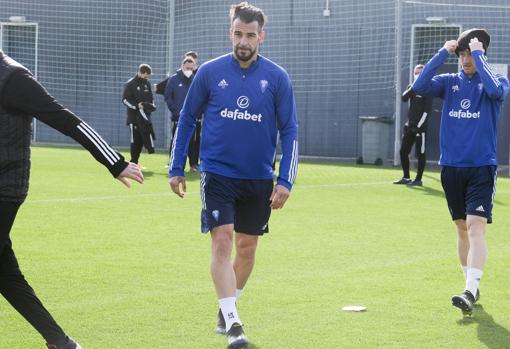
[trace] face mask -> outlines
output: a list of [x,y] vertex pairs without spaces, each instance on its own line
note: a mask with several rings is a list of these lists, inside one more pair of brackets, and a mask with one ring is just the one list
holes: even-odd
[[412,81],[416,81],[416,80],[419,76],[419,74],[415,74],[414,76],[414,80]]
[[188,78],[192,75],[193,71],[191,70],[183,70],[183,74]]

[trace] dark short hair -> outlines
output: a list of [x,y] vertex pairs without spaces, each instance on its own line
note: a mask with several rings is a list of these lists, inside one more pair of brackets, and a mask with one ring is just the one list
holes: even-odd
[[140,66],[138,68],[139,73],[143,74],[147,73],[148,74],[152,74],[152,70],[150,66],[151,65],[145,64],[140,64]]
[[472,28],[461,33],[456,41],[458,45],[455,51],[456,55],[459,56],[459,53],[466,50],[470,51],[469,44],[471,40],[476,37],[482,44],[486,55],[486,53],[490,43],[490,36],[486,29],[482,29],[476,28]]
[[238,18],[243,22],[248,24],[254,22],[252,21],[257,21],[259,26],[259,31],[262,31],[264,26],[267,21],[267,18],[264,13],[261,9],[249,4],[248,2],[242,2],[236,5],[231,5],[230,14],[231,24]]
[[194,58],[196,60],[198,57],[198,53],[195,51],[187,51],[183,56],[185,57],[190,56]]

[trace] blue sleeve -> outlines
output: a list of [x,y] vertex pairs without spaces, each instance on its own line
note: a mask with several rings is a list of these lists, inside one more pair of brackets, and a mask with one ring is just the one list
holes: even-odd
[[472,55],[475,61],[476,67],[479,74],[484,87],[485,92],[488,94],[489,98],[497,100],[502,100],[508,95],[509,89],[509,82],[507,78],[503,76],[495,74],[491,69],[487,61],[487,58],[481,51],[477,50],[472,52]]
[[192,82],[182,108],[174,138],[173,143],[170,162],[169,173],[170,177],[175,176],[184,176],[184,169],[190,140],[192,136],[199,116],[203,109],[208,97],[207,79],[206,72],[200,68]]
[[438,97],[443,97],[444,95],[448,75],[445,74],[433,76],[440,66],[445,62],[449,55],[449,52],[445,48],[441,48],[427,63],[418,77],[413,84],[412,87],[416,94],[425,96]]
[[296,178],[298,163],[298,124],[297,119],[296,106],[291,83],[289,78],[286,74],[282,76],[276,97],[276,108],[277,124],[281,142],[282,156],[279,168],[279,175],[277,180],[277,184],[282,185],[291,190],[293,184]]
[[173,96],[173,88],[172,83],[173,79],[169,78],[166,85],[165,89],[164,98],[168,108],[172,114],[173,115],[177,114],[179,112],[175,110],[175,104]]

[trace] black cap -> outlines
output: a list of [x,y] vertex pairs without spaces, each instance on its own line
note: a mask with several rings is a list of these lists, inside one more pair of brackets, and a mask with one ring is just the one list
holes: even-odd
[[488,32],[484,29],[472,28],[461,33],[457,40],[458,45],[455,52],[458,57],[460,51],[469,50],[469,44],[472,38],[476,38],[482,43],[485,53],[486,53],[490,43],[490,36]]

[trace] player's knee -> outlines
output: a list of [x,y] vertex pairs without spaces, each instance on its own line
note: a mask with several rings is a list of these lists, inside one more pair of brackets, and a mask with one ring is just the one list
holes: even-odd
[[256,250],[257,246],[257,240],[255,239],[241,239],[236,242],[236,252],[238,256],[245,258],[253,258],[255,255]]
[[212,247],[212,252],[213,258],[220,258],[218,259],[230,258],[230,256],[232,249],[232,240],[227,238],[228,237],[221,237],[223,238],[218,238],[213,240]]
[[469,240],[480,239],[478,238],[483,238],[485,234],[485,230],[483,226],[476,224],[468,227],[468,230],[467,235],[468,233]]

